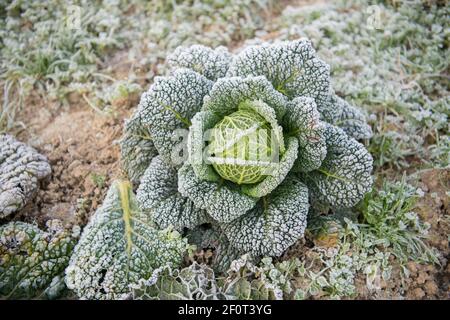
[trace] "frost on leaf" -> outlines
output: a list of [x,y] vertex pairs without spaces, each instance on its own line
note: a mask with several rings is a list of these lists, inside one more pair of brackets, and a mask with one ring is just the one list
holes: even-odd
[[254,208],[246,214],[222,227],[232,245],[239,250],[257,255],[264,255],[279,256],[290,246],[303,236],[306,225],[306,220],[309,206],[308,201],[308,190],[306,186],[295,178],[288,178],[269,195],[261,199]]
[[326,129],[327,155],[319,169],[302,175],[312,194],[312,198],[316,201],[321,202],[336,208],[343,207],[351,207],[355,205],[363,198],[364,194],[371,190],[372,184],[372,178],[371,174],[373,161],[372,157],[362,144],[351,138],[341,129],[328,124]]
[[[148,211],[162,228],[173,224],[178,230],[185,229],[198,230],[198,225],[213,225],[217,234],[216,239],[226,239],[227,245],[216,244],[215,249],[223,246],[226,258],[231,252],[279,255],[303,235],[309,203],[324,203],[335,208],[352,206],[370,189],[372,160],[366,149],[353,138],[362,139],[370,136],[370,128],[360,112],[335,95],[330,85],[330,67],[318,57],[309,40],[302,39],[245,48],[235,57],[222,48],[210,49],[202,46],[180,47],[168,59],[174,73],[170,76],[156,78],[154,85],[143,95],[135,117],[137,126],[148,131],[159,156],[149,165],[138,191],[138,198],[143,209]],[[142,171],[154,154],[144,150]],[[174,140],[173,132],[185,131],[182,140]],[[173,156],[183,151],[178,163],[171,160]]]
[[339,97],[334,95],[330,100],[332,104],[332,108],[340,112],[332,123],[344,130],[349,136],[354,138],[358,140],[371,138],[372,134],[371,127],[367,123],[366,119],[363,113],[358,109],[351,105],[343,99]]
[[181,232],[184,228],[193,228],[203,223],[207,222],[207,216],[204,210],[196,208],[190,199],[180,194],[178,190],[178,178],[177,171],[162,161],[161,157],[157,156],[153,160],[143,176],[141,184],[137,191],[137,200],[141,208],[149,213],[160,228],[166,228],[172,225]]
[[193,117],[187,140],[188,158],[191,165],[195,173],[201,180],[214,181],[219,181],[220,178],[212,166],[204,161],[205,150],[208,130],[212,129],[219,119],[213,112],[207,111],[200,111]]
[[284,119],[285,125],[286,135],[295,137],[299,140],[298,156],[293,168],[295,171],[306,172],[319,168],[326,154],[325,131],[325,126],[323,122],[319,120],[320,115],[316,108],[316,105],[313,99],[306,97],[298,97],[289,102],[288,107],[288,111]]
[[188,68],[204,76],[210,80],[215,81],[219,78],[224,77],[227,71],[232,57],[226,47],[221,46],[214,49],[200,45],[193,45],[189,47],[178,47],[172,54],[168,56],[168,63],[173,69],[182,68]]
[[65,280],[68,288],[73,290],[82,299],[116,299],[129,292],[129,285],[137,283],[139,279],[149,277],[154,269],[167,264],[176,267],[180,264],[187,247],[187,241],[176,232],[169,229],[157,230],[153,225],[149,215],[139,210],[128,182],[115,182],[110,188],[102,206],[98,209],[85,228],[67,267]]
[[140,123],[139,118],[134,117],[128,121],[125,125],[124,135],[120,142],[122,166],[128,175],[129,179],[134,183],[139,184],[141,178],[153,157],[157,155],[157,151],[151,139],[148,128],[141,126]]
[[188,267],[181,269],[174,269],[168,266],[162,267],[155,270],[150,278],[146,280],[142,279],[137,285],[132,286],[131,294],[125,297],[135,300],[215,300],[224,299],[224,297],[216,280],[213,269],[203,264],[201,265],[195,262]]
[[325,102],[328,98],[330,83],[330,67],[318,57],[309,40],[301,39],[302,40],[280,42],[273,44],[267,44],[256,46],[251,46],[245,49],[235,57],[231,63],[227,76],[264,76],[272,83],[274,88],[291,99],[300,96],[304,96],[314,98],[317,104]]
[[219,79],[213,86],[209,95],[205,97],[203,109],[214,113],[221,118],[232,113],[238,109],[239,105],[247,101],[261,101],[265,103],[274,110],[278,120],[280,120],[284,114],[287,101],[285,97],[274,89],[269,81],[264,76],[244,77],[230,77]]
[[32,148],[18,141],[14,137],[4,134],[0,136],[0,218],[3,218],[23,208],[34,196],[38,188],[39,181],[51,174],[51,170],[50,165],[45,157]]
[[262,181],[256,184],[250,185],[242,185],[242,191],[246,194],[255,197],[259,198],[267,195],[273,191],[285,178],[289,172],[292,168],[297,158],[298,150],[298,141],[295,137],[290,137],[287,141],[287,148],[286,152],[282,155],[280,160],[278,163],[274,163],[272,167],[273,167],[269,175]]
[[186,69],[180,69],[175,71],[172,76],[162,77],[156,77],[154,83],[147,92],[142,95],[137,111],[140,117],[142,127],[148,127],[149,133],[158,152],[166,162],[173,163],[172,156],[172,152],[179,142],[175,134],[176,129],[187,129],[191,124],[191,119],[200,109],[202,105],[204,96],[209,92],[212,83],[203,76],[193,71]]
[[[64,286],[60,286],[61,281],[60,277],[69,262],[70,256],[77,240],[55,220],[48,221],[48,231],[41,231],[37,226],[22,222],[13,222],[0,226],[0,297],[16,299],[21,298],[56,298]],[[54,290],[56,286],[59,290]]]
[[178,187],[179,191],[182,195],[190,198],[198,208],[205,209],[212,218],[220,222],[228,222],[240,216],[255,205],[257,199],[249,196],[242,193],[237,185],[223,179],[218,182],[213,182],[199,179],[195,174],[190,164],[186,164],[178,170]]
[[194,229],[188,232],[187,236],[190,242],[196,245],[197,248],[205,250],[212,249],[214,253],[211,265],[216,272],[225,272],[229,267],[232,261],[236,259],[244,253],[231,246],[228,239],[218,224],[207,224],[201,225]]

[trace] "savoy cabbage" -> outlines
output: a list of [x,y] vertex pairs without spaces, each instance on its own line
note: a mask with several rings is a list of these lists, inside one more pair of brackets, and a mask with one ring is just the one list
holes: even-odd
[[279,256],[305,233],[307,215],[311,205],[319,205],[337,209],[355,206],[372,187],[372,157],[358,140],[370,138],[371,130],[361,112],[336,95],[330,85],[330,67],[317,56],[309,40],[302,40],[250,46],[234,56],[222,47],[213,49],[197,45],[178,48],[167,60],[173,71],[167,76],[157,77],[148,91],[143,94],[136,112],[126,124],[125,136],[122,142],[122,158],[129,176],[138,183],[137,199],[141,208],[151,213],[153,219],[161,227],[174,226],[177,230],[190,229],[207,223],[219,228],[235,252],[249,252],[255,255]]
[[187,240],[182,238],[178,232],[169,229],[157,230],[149,216],[138,209],[129,182],[123,181],[116,181],[110,188],[102,206],[98,209],[85,228],[70,260],[69,265],[66,269],[65,281],[68,288],[72,290],[82,299],[117,299],[128,292],[131,285],[137,283],[139,279],[149,277],[154,269],[164,265],[176,268],[181,262],[183,256],[188,248]]

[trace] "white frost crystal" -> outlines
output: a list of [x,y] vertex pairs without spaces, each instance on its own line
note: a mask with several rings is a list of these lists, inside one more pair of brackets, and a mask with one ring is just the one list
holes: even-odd
[[0,218],[3,218],[22,209],[34,196],[38,188],[39,181],[51,174],[51,169],[46,157],[40,154],[34,149],[19,141],[10,135],[4,134],[0,136]]
[[47,224],[49,230],[45,231],[40,230],[37,226],[22,222],[13,222],[0,226],[0,297],[7,298],[37,298],[41,297],[52,298],[56,298],[61,290],[64,289],[64,285],[60,277],[68,263],[73,249],[76,242],[70,231],[62,229],[61,223],[50,220]]

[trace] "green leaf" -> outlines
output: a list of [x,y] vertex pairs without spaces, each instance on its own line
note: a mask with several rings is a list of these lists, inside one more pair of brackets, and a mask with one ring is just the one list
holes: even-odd
[[284,116],[287,101],[285,97],[274,89],[270,82],[264,76],[255,76],[246,78],[236,77],[230,77],[218,79],[214,84],[209,94],[204,101],[203,111],[210,111],[216,114],[220,119],[238,110],[239,106],[246,101],[255,101],[259,100],[265,103],[274,110],[278,121],[281,121],[283,114]]
[[181,262],[182,258],[188,247],[186,239],[181,238],[179,234],[169,229],[159,231],[155,228],[149,215],[139,210],[129,183],[123,181],[114,183],[109,190],[102,206],[98,209],[85,228],[67,267],[65,280],[68,287],[76,293],[80,299],[116,299],[129,292],[130,285],[135,284],[142,278],[149,277],[154,269],[167,264],[176,268]]
[[249,47],[240,52],[233,60],[229,68],[227,76],[239,76],[243,77],[250,76],[265,76],[272,84],[274,88],[291,99],[301,96],[311,97],[319,104],[325,102],[328,98],[330,87],[330,67],[318,57],[309,40],[301,39],[302,40],[280,42]]
[[258,200],[242,193],[237,185],[222,179],[220,182],[215,182],[203,180],[197,177],[192,168],[192,166],[186,163],[178,170],[178,191],[184,196],[189,197],[197,208],[205,209],[211,217],[219,222],[228,222],[242,215],[253,207]]
[[58,225],[49,225],[49,230],[45,231],[40,230],[37,226],[22,222],[11,222],[4,225],[0,226],[0,296],[4,298],[38,298],[42,297],[55,298],[61,290],[61,286],[56,290],[48,290],[54,294],[47,294],[45,291],[63,272],[69,262],[70,256],[77,240],[69,232]]
[[181,232],[185,228],[192,228],[208,221],[208,219],[205,211],[201,209],[197,209],[192,201],[178,192],[177,171],[162,160],[160,156],[156,156],[152,161],[142,178],[141,183],[137,191],[137,200],[141,208],[151,214],[153,220],[157,223],[160,228],[165,228],[172,226]]
[[313,199],[322,203],[328,204],[336,208],[347,207],[351,207],[358,203],[363,197],[365,193],[371,190],[372,184],[372,178],[371,174],[373,161],[372,157],[364,147],[364,146],[349,136],[341,129],[328,124],[326,130],[327,155],[319,169],[305,174],[301,175],[311,191]]
[[295,178],[288,178],[269,195],[261,199],[254,208],[241,217],[229,223],[222,225],[224,231],[232,245],[236,248],[245,252],[250,252],[255,255],[262,255],[279,256],[291,245],[295,243],[304,233],[306,226],[306,220],[309,207],[308,198],[308,191],[305,185]]
[[176,164],[172,157],[172,153],[179,142],[175,137],[174,133],[176,129],[188,129],[191,124],[191,119],[202,107],[203,99],[210,90],[212,83],[207,79],[201,75],[193,71],[186,69],[180,69],[175,71],[172,76],[162,77],[156,77],[155,81],[148,91],[142,95],[138,108],[138,112],[143,127],[148,127],[150,135],[158,152],[167,163]]
[[269,194],[285,179],[289,172],[292,168],[297,157],[298,151],[298,140],[293,137],[288,138],[287,151],[283,155],[278,163],[274,163],[271,169],[272,169],[265,178],[264,180],[256,184],[250,185],[243,185],[241,188],[244,193],[253,197],[259,198],[265,196]]

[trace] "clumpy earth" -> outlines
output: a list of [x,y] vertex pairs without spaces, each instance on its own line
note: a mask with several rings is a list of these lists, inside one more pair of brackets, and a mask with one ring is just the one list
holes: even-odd
[[[30,222],[35,222],[43,228],[48,220],[59,218],[67,228],[75,224],[84,225],[102,202],[108,188],[113,180],[125,178],[125,174],[121,171],[119,141],[121,137],[124,122],[131,114],[139,99],[140,93],[148,87],[152,80],[152,75],[159,72],[156,63],[137,71],[137,81],[143,89],[136,93],[114,101],[108,110],[96,110],[79,94],[70,94],[65,106],[61,107],[59,103],[45,100],[38,94],[32,94],[26,98],[25,105],[16,115],[22,125],[14,132],[19,140],[28,143],[48,158],[52,169],[52,175],[43,181],[34,201],[18,214],[7,219]],[[422,220],[429,223],[430,227],[426,243],[438,251],[440,264],[408,262],[409,278],[402,277],[400,268],[393,267],[391,279],[387,281],[381,280],[378,290],[368,290],[365,275],[359,273],[355,280],[356,296],[350,298],[369,299],[450,299],[450,267],[448,263],[450,251],[449,245],[450,225],[449,206],[450,168],[422,168],[420,158],[411,155],[405,158],[411,165],[408,182],[422,190],[423,194],[414,209]],[[337,237],[315,238],[310,234],[288,250],[282,258],[300,257],[308,261],[314,261],[317,254],[316,248],[330,248],[336,245]],[[128,50],[123,50],[110,57],[109,68],[119,65],[111,74],[118,80],[127,80],[128,71],[133,63],[129,61]],[[291,6],[295,8],[312,5],[312,1],[282,1],[282,7]],[[281,32],[270,30],[260,35],[259,40],[265,41],[275,39],[280,36]],[[230,50],[238,50],[245,39],[239,38],[226,43]],[[196,261],[208,261],[213,254],[209,251],[202,251],[197,254]],[[396,176],[396,170],[386,170],[382,174]],[[267,15],[267,24],[274,22],[275,15]],[[157,61],[164,61],[163,57],[158,57]],[[321,266],[317,264],[316,271],[320,270]],[[128,62],[120,64],[124,59]],[[134,57],[138,60],[144,57]]]
[[52,168],[52,174],[42,185],[33,204],[21,212],[16,218],[31,222],[34,221],[43,226],[47,220],[56,218],[62,220],[66,226],[77,224],[85,224],[90,214],[94,212],[103,199],[108,187],[113,179],[122,177],[119,160],[120,150],[118,143],[122,133],[123,120],[126,116],[128,110],[124,110],[122,115],[116,117],[100,114],[85,105],[72,105],[68,111],[57,110],[53,113],[36,105],[37,110],[34,114],[29,109],[30,117],[26,132],[22,132],[19,137],[27,140],[48,158]]

